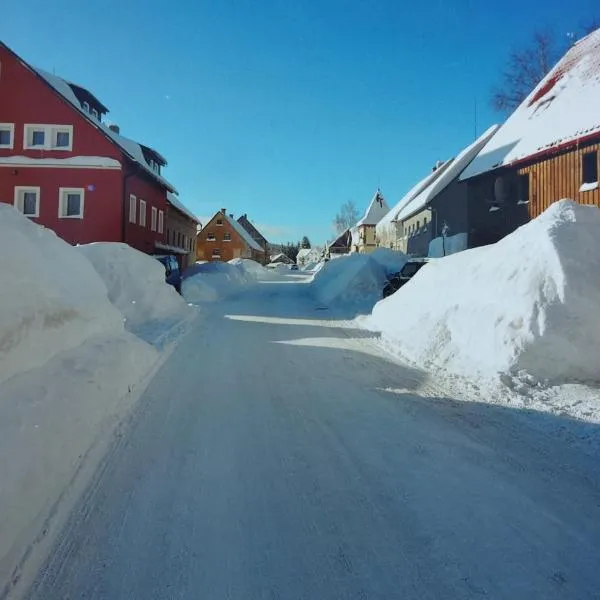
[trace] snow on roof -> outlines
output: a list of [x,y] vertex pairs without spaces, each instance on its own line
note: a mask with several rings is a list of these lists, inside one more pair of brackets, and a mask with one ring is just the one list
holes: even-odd
[[58,93],[71,104],[91,123],[106,135],[137,163],[143,167],[149,174],[163,185],[170,191],[175,192],[174,186],[154,171],[146,161],[140,144],[134,141],[124,137],[108,128],[105,124],[97,120],[85,111],[68,83],[64,79],[32,66],[30,68],[49,84]]
[[356,223],[355,227],[363,225],[375,225],[386,215],[389,210],[389,207],[380,191],[377,190],[370,203],[363,217]]
[[225,213],[220,213],[225,217],[228,222],[242,238],[249,247],[255,250],[260,252],[264,252],[264,250],[252,237],[244,228],[241,224],[237,222],[234,218]]
[[401,199],[380,221],[377,226],[377,229],[390,224],[396,220],[399,213],[412,199],[440,176],[453,160],[451,159],[444,162],[409,190]]
[[600,137],[600,114],[598,110],[600,99],[600,28],[577,42],[514,112],[463,173],[460,179],[465,179],[527,158],[580,138],[596,134]]
[[50,166],[65,166],[116,169],[121,169],[121,163],[117,160],[109,157],[89,156],[76,156],[65,158],[35,158],[17,155],[13,156],[0,157],[0,165],[13,165]]
[[200,222],[199,218],[190,211],[179,199],[176,195],[170,192],[167,192],[167,201],[173,206],[181,212],[197,223]]
[[454,160],[448,161],[447,166],[440,175],[418,194],[400,210],[397,216],[397,220],[404,220],[425,207],[431,200],[441,192],[453,181],[457,178],[460,174],[469,164],[481,149],[490,139],[498,129],[498,124],[491,127],[474,142],[465,148],[458,154]]
[[305,257],[310,255],[314,253],[317,254],[321,252],[315,248],[302,248],[298,250],[297,259]]

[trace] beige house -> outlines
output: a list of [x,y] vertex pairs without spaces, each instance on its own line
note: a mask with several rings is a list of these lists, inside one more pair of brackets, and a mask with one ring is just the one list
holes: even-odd
[[379,189],[378,189],[370,203],[364,215],[351,230],[352,239],[351,252],[356,253],[369,253],[373,251],[377,248],[376,233],[376,227],[379,222],[389,211],[389,207]]

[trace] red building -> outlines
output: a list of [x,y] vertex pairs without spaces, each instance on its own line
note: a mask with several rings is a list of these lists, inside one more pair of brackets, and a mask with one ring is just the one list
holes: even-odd
[[107,125],[101,121],[108,110],[91,92],[80,86],[33,67],[0,42],[0,99],[0,202],[11,204],[33,220],[55,231],[60,237],[73,244],[101,241],[121,241],[147,253],[155,252],[156,245],[165,243],[167,200],[167,192],[174,192],[174,187],[161,176],[161,169],[167,162],[157,151],[119,135],[118,127]]

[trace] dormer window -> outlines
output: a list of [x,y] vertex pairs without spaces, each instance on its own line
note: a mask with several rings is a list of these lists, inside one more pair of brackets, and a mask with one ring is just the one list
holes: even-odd
[[97,110],[98,109],[92,108],[91,113],[94,119],[99,120],[99,114]]
[[87,113],[90,113],[90,106],[88,102],[86,101],[85,100],[82,104],[82,106],[83,110]]

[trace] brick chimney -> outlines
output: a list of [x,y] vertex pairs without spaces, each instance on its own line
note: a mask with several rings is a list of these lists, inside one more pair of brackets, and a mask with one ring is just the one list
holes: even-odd
[[226,208],[221,208],[221,213],[225,215],[226,215]]

